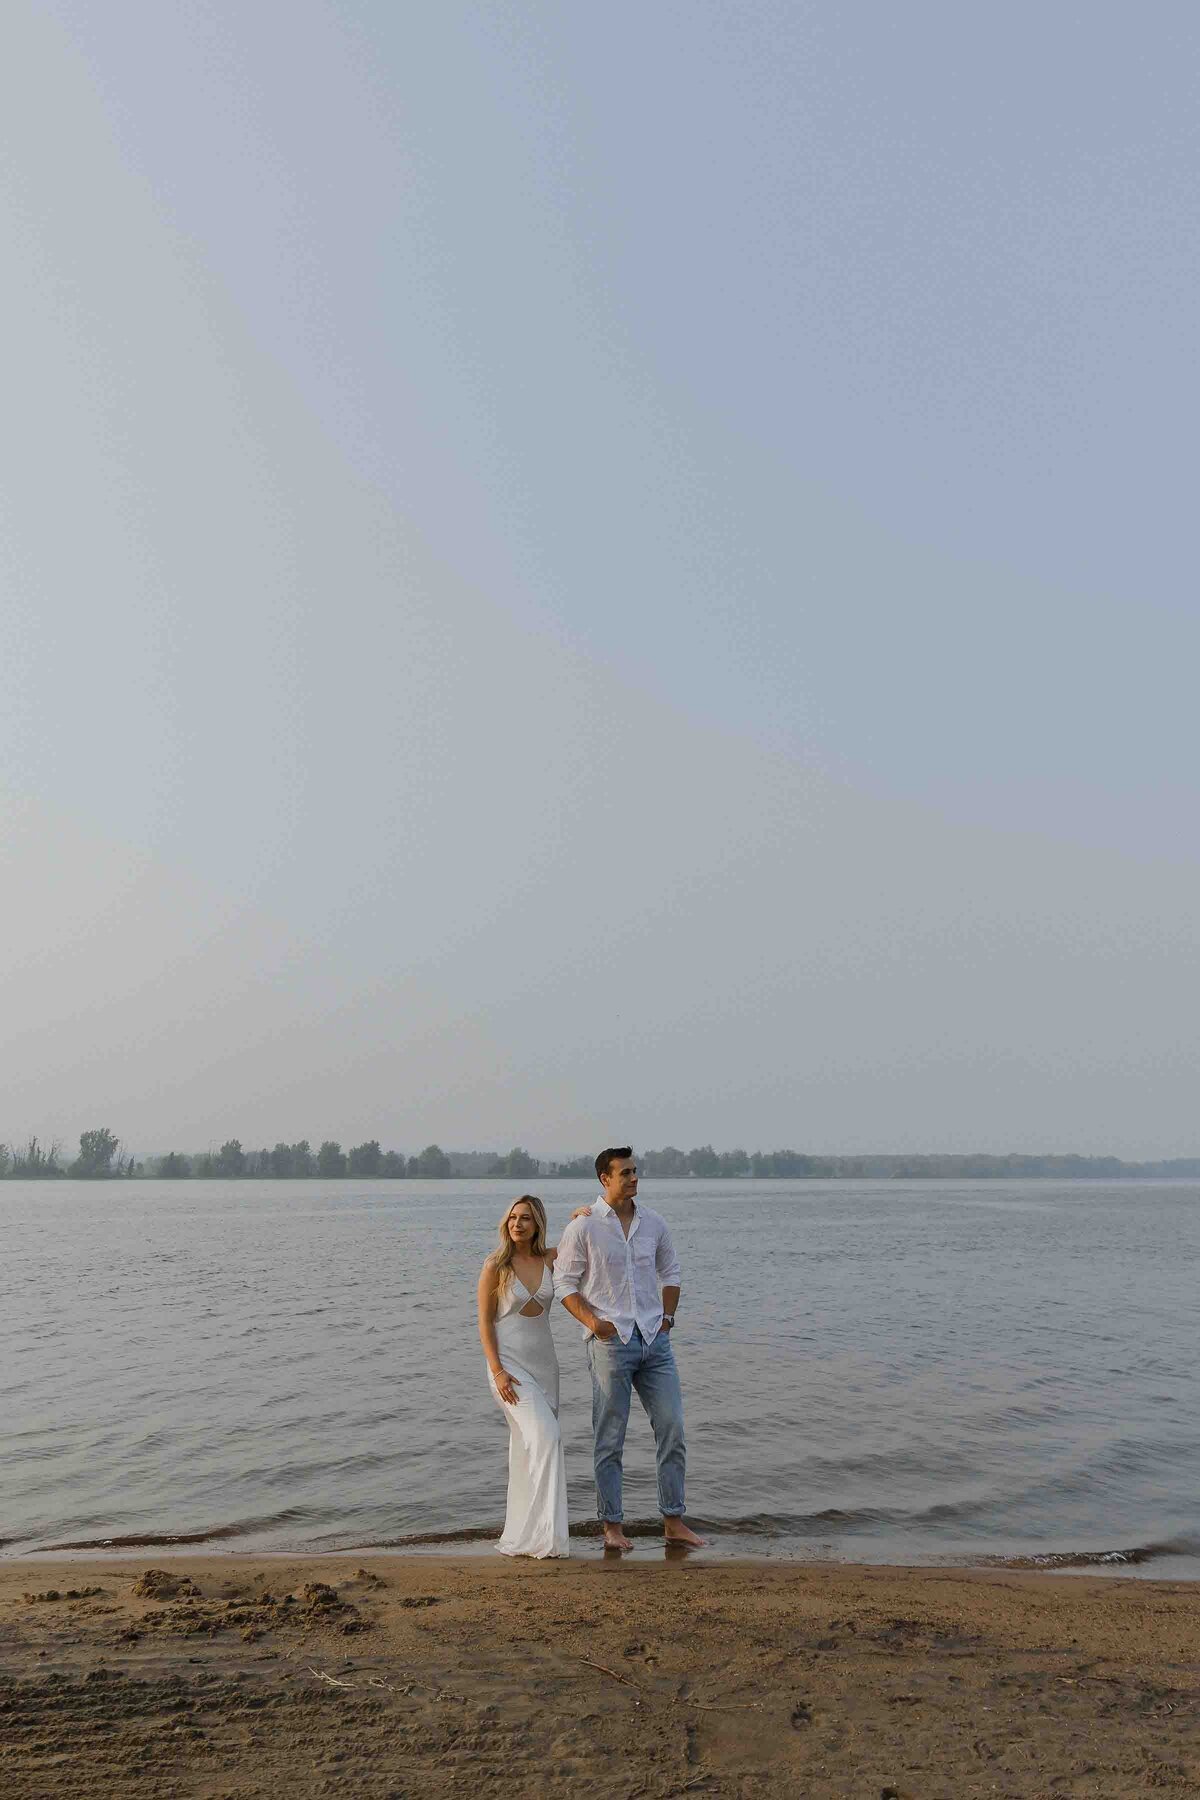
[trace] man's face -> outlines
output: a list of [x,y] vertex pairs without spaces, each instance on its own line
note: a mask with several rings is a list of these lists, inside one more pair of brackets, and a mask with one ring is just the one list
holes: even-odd
[[633,1157],[614,1161],[602,1181],[609,1203],[615,1205],[635,1197],[638,1189],[638,1176],[636,1163]]

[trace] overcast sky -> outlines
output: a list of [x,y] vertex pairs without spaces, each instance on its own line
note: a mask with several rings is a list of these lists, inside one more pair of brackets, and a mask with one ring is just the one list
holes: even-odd
[[607,1143],[1196,1154],[1200,992],[1197,820],[1198,12],[1194,5],[677,3],[610,4],[12,0],[0,25],[0,246],[2,250],[0,1139],[107,1125],[144,1150],[300,1137],[575,1151]]

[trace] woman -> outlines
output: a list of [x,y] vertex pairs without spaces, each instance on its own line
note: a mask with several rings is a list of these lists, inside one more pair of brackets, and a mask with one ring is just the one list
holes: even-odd
[[546,1212],[539,1198],[524,1194],[512,1204],[499,1225],[499,1245],[484,1264],[478,1283],[479,1334],[487,1360],[491,1390],[507,1416],[509,1428],[509,1478],[505,1527],[496,1549],[510,1556],[563,1557],[569,1555],[565,1469],[558,1419],[559,1367],[549,1324],[553,1293],[552,1268],[556,1250],[547,1246]]

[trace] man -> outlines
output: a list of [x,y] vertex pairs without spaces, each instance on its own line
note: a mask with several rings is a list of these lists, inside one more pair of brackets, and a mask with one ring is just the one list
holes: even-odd
[[697,1547],[706,1542],[684,1525],[685,1448],[681,1391],[670,1339],[679,1298],[680,1267],[664,1219],[636,1203],[639,1174],[629,1146],[602,1150],[594,1165],[604,1194],[572,1218],[561,1236],[554,1274],[555,1293],[584,1330],[593,1394],[594,1461],[598,1508],[606,1547],[624,1552],[634,1547],[622,1529],[622,1458],[632,1390],[636,1390],[655,1435],[659,1502],[666,1542]]

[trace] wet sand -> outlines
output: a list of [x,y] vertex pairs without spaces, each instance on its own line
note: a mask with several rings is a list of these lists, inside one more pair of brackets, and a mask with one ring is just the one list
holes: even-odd
[[622,1562],[589,1553],[567,1563],[511,1564],[494,1559],[175,1557],[155,1561],[169,1579],[147,1578],[148,1559],[0,1562],[0,1792],[6,1800],[51,1800],[74,1795],[278,1800],[333,1795],[375,1800],[424,1795],[665,1796],[843,1796],[891,1800],[1200,1794],[1200,1586],[1012,1572],[675,1562],[644,1546]]

